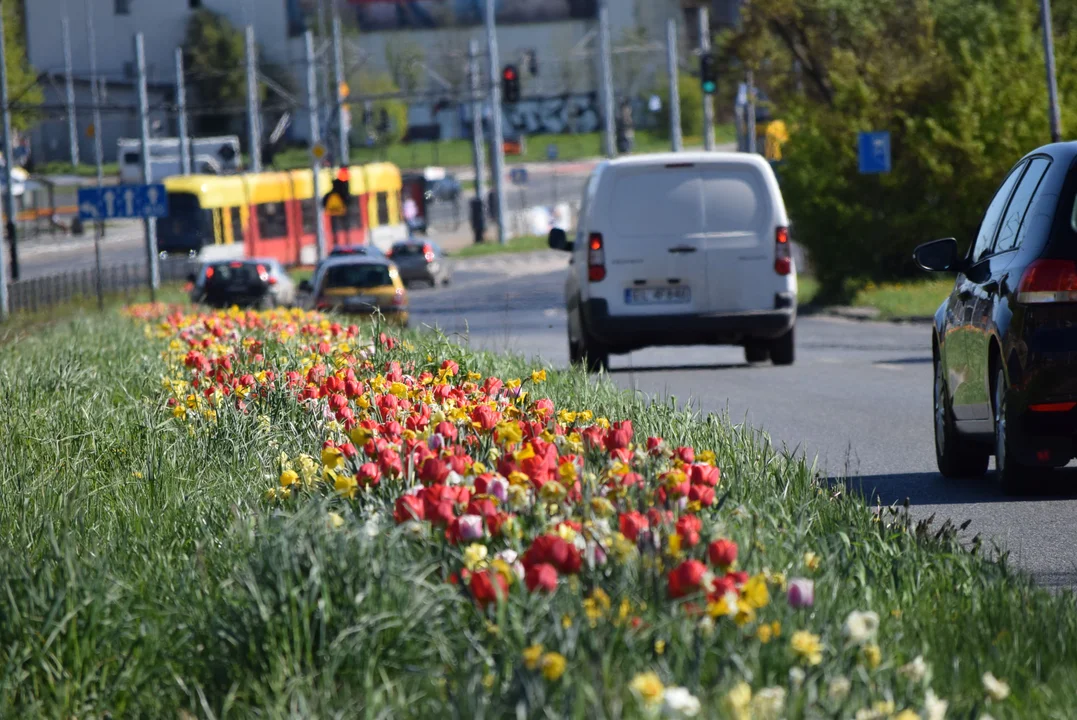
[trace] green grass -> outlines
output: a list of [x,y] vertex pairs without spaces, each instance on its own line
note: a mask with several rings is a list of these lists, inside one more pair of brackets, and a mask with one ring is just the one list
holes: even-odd
[[820,286],[817,280],[813,277],[802,274],[798,274],[798,305],[803,306],[808,306],[812,304],[819,292]]
[[953,289],[954,283],[953,278],[940,278],[875,284],[869,283],[857,292],[850,305],[857,307],[870,307],[878,310],[882,319],[889,319],[907,317],[932,317],[941,304]]
[[467,258],[509,253],[529,252],[548,249],[548,238],[528,235],[511,239],[504,246],[494,240],[479,244],[473,244],[452,252],[451,256],[455,258]]
[[[616,562],[564,582],[553,596],[529,594],[515,586],[508,601],[483,616],[443,575],[460,555],[437,534],[393,527],[390,486],[349,502],[324,491],[277,508],[261,498],[277,482],[279,453],[319,452],[327,431],[317,417],[278,392],[244,413],[222,407],[217,424],[183,425],[163,408],[164,338],[149,338],[142,324],[113,315],[86,314],[0,348],[0,711],[0,717],[507,717],[644,717],[628,686],[637,673],[653,670],[668,684],[684,685],[704,703],[700,717],[727,717],[721,699],[738,682],[786,689],[786,717],[847,717],[884,699],[919,712],[928,687],[950,702],[950,717],[1069,717],[1077,690],[1077,614],[1071,594],[1038,590],[1028,578],[959,544],[952,529],[911,524],[899,507],[873,513],[861,498],[843,492],[745,426],[680,410],[676,399],[655,403],[578,372],[550,372],[548,381],[532,390],[561,406],[634,421],[637,440],[653,435],[714,452],[722,473],[719,506],[703,511],[703,542],[722,534],[740,544],[739,567],[815,579],[814,608],[793,610],[775,587],[757,622],[781,622],[781,636],[762,643],[752,622],[740,629],[724,617],[710,627],[668,600],[656,560]],[[526,378],[532,366],[516,358],[473,353],[431,335],[373,359],[380,370],[389,359],[436,368],[443,358],[456,359],[463,372]],[[842,621],[852,609],[878,612],[881,665],[868,671],[842,635]],[[547,681],[522,663],[522,650],[535,642],[564,655],[569,668],[558,681]],[[788,641],[797,629],[820,635],[822,664],[798,667]],[[612,608],[590,625],[581,599],[597,581],[611,594]],[[987,703],[980,677],[987,670],[1009,682],[1013,696]],[[923,680],[901,678],[896,668],[921,654],[931,669]],[[615,619],[623,597],[643,622],[634,630]],[[852,681],[847,700],[829,699],[828,684],[840,675]],[[343,527],[328,526],[328,511],[341,514]],[[804,557],[810,550],[821,560],[813,571]],[[268,358],[283,349],[272,341],[263,348]],[[789,675],[794,666],[806,671],[798,684]],[[588,468],[603,469],[589,453]]]
[[[97,169],[95,164],[81,164],[77,166],[73,166],[69,163],[61,162],[52,162],[36,169],[34,174],[41,175],[73,175],[86,178],[96,177]],[[103,172],[106,178],[118,176],[119,168],[117,163],[107,163],[103,165]]]

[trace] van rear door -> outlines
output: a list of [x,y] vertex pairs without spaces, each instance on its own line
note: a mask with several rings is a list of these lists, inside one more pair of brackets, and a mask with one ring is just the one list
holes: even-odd
[[630,166],[618,168],[614,176],[604,219],[600,224],[606,231],[603,237],[607,276],[603,281],[591,285],[591,297],[606,297],[613,315],[640,315],[689,314],[705,312],[708,304],[707,266],[702,243],[703,219],[702,185],[698,167],[691,163],[675,163],[666,165]]
[[701,248],[699,263],[705,266],[708,283],[707,308],[715,313],[773,309],[778,277],[774,270],[775,237],[774,212],[767,184],[758,169],[750,165],[737,163],[716,163],[700,167],[700,180],[703,199],[703,231],[693,239]]

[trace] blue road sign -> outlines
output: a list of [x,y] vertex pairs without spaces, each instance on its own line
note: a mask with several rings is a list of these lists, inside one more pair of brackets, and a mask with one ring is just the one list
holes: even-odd
[[526,168],[520,167],[515,167],[510,170],[510,178],[512,183],[516,185],[524,185],[528,183],[528,174]]
[[78,192],[79,216],[84,220],[99,220],[133,218],[167,217],[168,213],[168,199],[164,185],[149,185],[111,186],[100,188],[80,188]]
[[550,161],[554,161],[558,159],[559,155],[559,147],[555,144],[549,144],[547,147],[547,159]]
[[878,132],[860,132],[858,140],[859,170],[860,174],[870,174],[887,173],[891,171],[891,153],[890,134],[887,130]]

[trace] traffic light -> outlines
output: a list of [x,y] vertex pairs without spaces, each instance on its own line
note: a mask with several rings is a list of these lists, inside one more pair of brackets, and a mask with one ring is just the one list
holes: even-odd
[[349,185],[350,175],[348,167],[341,167],[338,171],[337,175],[333,182],[332,192],[339,195],[346,205],[350,200],[350,183]]
[[506,65],[503,71],[502,80],[502,89],[503,101],[507,103],[515,103],[519,102],[520,96],[520,88],[519,73],[517,67],[513,65]]
[[341,167],[333,181],[331,190],[324,196],[322,202],[327,214],[331,217],[338,217],[345,216],[351,199],[349,181],[349,171],[347,167]]
[[710,95],[716,93],[718,76],[717,59],[714,55],[710,53],[702,54],[701,61],[701,78],[702,88],[704,93]]

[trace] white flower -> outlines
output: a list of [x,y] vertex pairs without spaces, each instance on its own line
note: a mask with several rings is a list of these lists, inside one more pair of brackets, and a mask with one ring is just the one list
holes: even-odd
[[464,484],[464,478],[459,474],[454,471],[450,471],[447,476],[445,481],[446,485],[451,486],[456,486]]
[[862,612],[853,610],[846,619],[843,628],[843,634],[852,644],[863,645],[874,639],[879,627],[879,615],[872,611]]
[[914,660],[898,668],[898,674],[907,678],[915,683],[921,682],[927,674],[928,667],[922,656],[917,656]]
[[925,697],[924,706],[925,720],[944,720],[948,707],[948,702],[937,697],[932,689],[928,689]]
[[664,692],[662,698],[662,711],[665,716],[674,718],[695,717],[701,710],[701,702],[684,687],[667,687]]
[[751,716],[754,720],[777,720],[781,717],[784,710],[786,692],[784,688],[778,687],[770,687],[760,690],[752,699],[750,704]]
[[851,690],[851,681],[844,676],[839,675],[831,679],[828,685],[827,693],[830,700],[837,702],[841,702],[847,697]]
[[997,678],[990,672],[985,672],[982,678],[983,685],[988,695],[992,700],[1001,701],[1010,695],[1010,688],[1007,683]]
[[800,689],[805,679],[806,675],[805,671],[799,667],[792,667],[789,671],[790,682],[794,689]]

